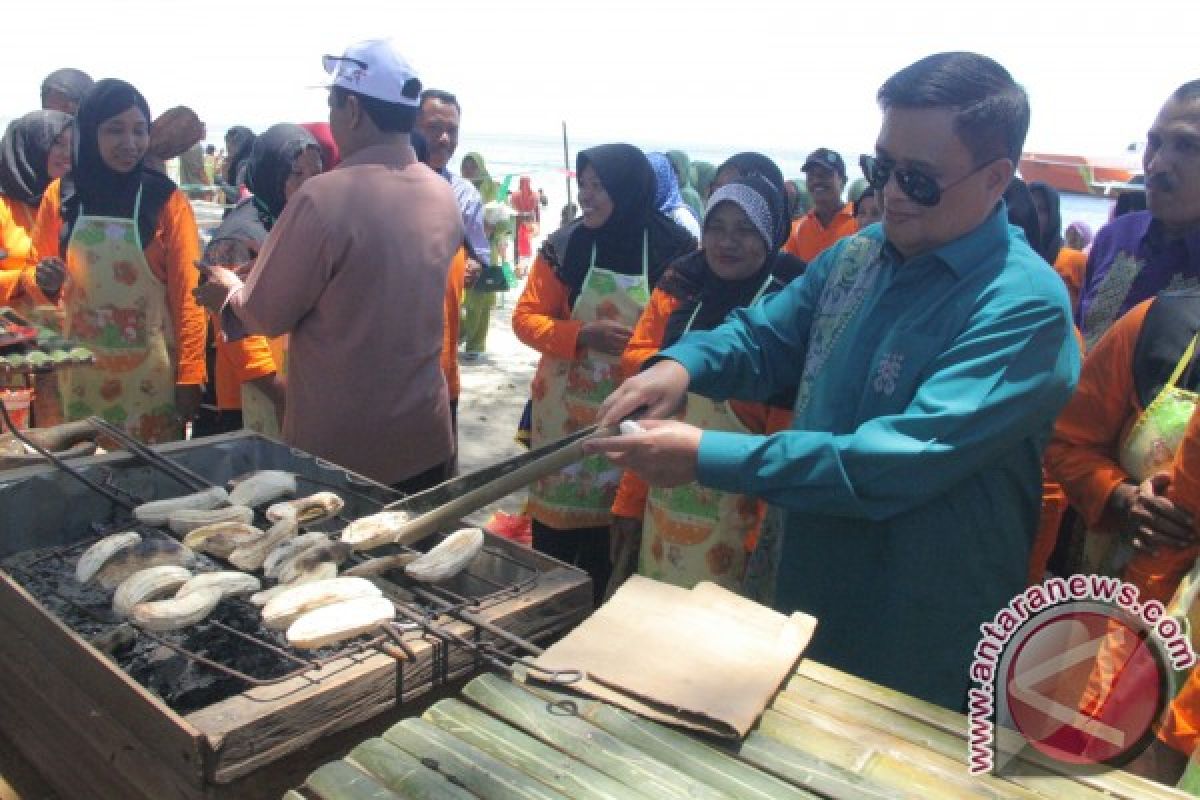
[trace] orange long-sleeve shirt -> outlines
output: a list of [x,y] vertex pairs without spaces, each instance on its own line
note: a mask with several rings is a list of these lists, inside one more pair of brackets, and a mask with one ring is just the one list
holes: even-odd
[[793,223],[790,235],[784,249],[807,263],[811,262],[816,256],[843,237],[856,233],[858,228],[853,212],[853,204],[848,203],[837,212],[828,226],[823,225],[818,218],[815,211],[811,211]]
[[[652,291],[650,300],[642,314],[621,357],[621,368],[626,377],[636,374],[645,360],[662,349],[669,318],[681,302],[678,298],[661,290]],[[730,407],[741,422],[752,432],[769,434],[789,428],[793,412],[760,403],[730,401]],[[627,470],[622,477],[612,508],[613,515],[638,519],[643,518],[648,489],[648,485],[633,472]]]
[[217,318],[212,318],[216,355],[214,366],[214,376],[217,408],[222,411],[242,409],[241,384],[276,373],[278,369],[268,338],[261,336],[249,336],[233,342],[224,341]]
[[[200,257],[200,244],[193,211],[186,197],[176,189],[169,197],[161,211],[153,240],[143,244],[146,260],[152,272],[164,284],[173,325],[177,355],[176,382],[181,385],[195,385],[206,381],[204,350],[207,319],[204,311],[195,302],[192,292],[200,276],[195,264]],[[60,181],[55,180],[48,187],[37,215],[32,238],[35,252],[42,256],[59,254],[59,239],[63,222],[60,215]],[[50,300],[35,290],[35,302],[49,304]]]
[[31,239],[27,231],[13,216],[9,204],[0,204],[0,254],[0,271],[23,271],[35,261],[35,254]]
[[1134,385],[1133,353],[1150,304],[1149,300],[1134,307],[1109,329],[1085,359],[1075,394],[1060,414],[1045,455],[1045,462],[1053,478],[1061,484],[1071,503],[1080,513],[1088,526],[1096,530],[1115,530],[1116,522],[1105,513],[1109,497],[1117,486],[1130,479],[1119,463],[1119,450],[1121,443],[1142,412]]
[[441,366],[447,385],[449,397],[452,401],[459,397],[461,389],[459,370],[457,358],[457,348],[460,325],[461,306],[465,281],[466,251],[464,247],[460,247],[450,264],[444,301],[444,334],[441,358]]
[[569,318],[572,312],[568,287],[562,283],[555,274],[551,266],[539,252],[532,266],[526,287],[516,305],[513,315],[513,329],[519,340],[543,354],[565,359],[575,358],[578,350],[578,338],[583,322]]
[[32,236],[38,208],[28,205],[15,198],[0,194],[0,206],[4,207],[13,220],[27,235]]

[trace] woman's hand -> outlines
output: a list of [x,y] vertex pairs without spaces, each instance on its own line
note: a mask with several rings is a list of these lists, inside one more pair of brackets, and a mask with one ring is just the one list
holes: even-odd
[[609,320],[599,320],[592,322],[585,323],[580,330],[578,337],[578,344],[584,348],[611,355],[620,355],[624,350],[632,334],[632,329],[620,323]]
[[1120,533],[1129,539],[1136,550],[1152,553],[1163,545],[1181,550],[1198,542],[1192,515],[1175,504],[1165,496],[1170,484],[1170,473],[1159,472],[1139,485],[1123,484],[1114,491],[1109,501],[1121,521]]
[[39,289],[49,297],[53,298],[59,293],[65,281],[67,272],[65,262],[59,257],[53,256],[42,259],[35,267],[35,282]]

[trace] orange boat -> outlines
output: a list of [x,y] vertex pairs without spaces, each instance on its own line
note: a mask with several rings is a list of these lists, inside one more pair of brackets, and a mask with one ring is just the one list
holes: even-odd
[[1124,189],[1142,189],[1142,185],[1132,182],[1143,174],[1136,162],[1137,156],[1133,154],[1126,158],[1092,158],[1072,155],[1024,152],[1019,167],[1021,177],[1028,183],[1042,181],[1063,192],[1102,196]]

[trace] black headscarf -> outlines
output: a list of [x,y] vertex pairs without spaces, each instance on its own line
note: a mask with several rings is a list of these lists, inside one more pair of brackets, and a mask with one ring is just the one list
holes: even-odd
[[542,254],[554,269],[558,277],[568,288],[573,306],[589,269],[593,245],[596,250],[596,264],[602,268],[625,274],[639,274],[642,268],[643,230],[648,234],[648,268],[651,287],[655,286],[669,262],[695,249],[697,242],[688,232],[656,208],[655,199],[657,185],[654,170],[641,150],[629,144],[618,143],[598,146],[577,154],[576,175],[581,177],[585,167],[592,167],[613,203],[612,214],[602,227],[594,230],[583,225],[582,219],[571,222],[548,237],[542,248]]
[[93,88],[94,84],[90,76],[81,70],[73,68],[62,68],[51,73],[44,79],[41,88],[42,99],[53,90],[61,93],[76,103],[81,102],[83,97]]
[[1041,255],[1039,245],[1041,238],[1040,226],[1029,188],[1022,179],[1014,177],[1005,191],[1003,197],[1007,206],[1007,211],[1009,223],[1022,229],[1030,246]]
[[239,170],[243,162],[250,157],[256,137],[252,130],[244,126],[234,126],[227,131],[225,140],[232,140],[231,150],[227,155],[224,178],[227,185],[237,188],[239,184]]
[[1041,231],[1041,241],[1035,248],[1049,263],[1054,264],[1060,251],[1065,244],[1062,234],[1061,201],[1058,191],[1045,182],[1038,181],[1029,184],[1030,192],[1034,195],[1040,194],[1047,210],[1048,219],[1046,229]]
[[76,134],[73,140],[72,171],[63,179],[61,213],[65,223],[60,241],[60,248],[63,254],[81,208],[90,216],[132,217],[139,188],[143,190],[137,227],[144,247],[153,239],[161,210],[176,188],[175,184],[164,175],[145,166],[144,161],[140,162],[128,173],[116,172],[106,165],[98,149],[98,128],[104,121],[135,107],[145,116],[148,126],[152,118],[148,105],[138,90],[128,83],[113,78],[98,81],[81,102],[76,119]]
[[786,195],[782,171],[774,161],[765,155],[757,152],[742,152],[730,157],[718,167],[715,174],[719,175],[723,171],[730,167],[737,168],[740,177],[747,177],[753,175],[758,175],[764,178],[769,182],[782,194]]
[[248,189],[254,194],[256,204],[271,217],[271,224],[280,216],[286,203],[285,186],[296,160],[306,148],[319,149],[319,145],[311,134],[299,125],[283,123],[272,126],[254,141],[251,153],[247,161],[246,182]]
[[48,156],[56,138],[73,124],[73,117],[62,112],[51,110],[42,110],[32,112],[10,123],[0,143],[0,192],[29,206],[38,206],[50,179],[47,169]]
[[[709,330],[721,324],[732,310],[749,305],[770,275],[771,279],[763,294],[776,291],[804,272],[806,265],[802,260],[780,250],[787,238],[787,197],[762,175],[751,175],[731,182],[748,188],[764,199],[776,237],[762,265],[752,276],[732,281],[722,279],[709,267],[703,250],[688,255],[673,264],[658,287],[679,299],[679,303],[668,319],[663,347],[673,344],[682,336],[690,320],[692,330]],[[716,206],[710,204],[705,220]]]

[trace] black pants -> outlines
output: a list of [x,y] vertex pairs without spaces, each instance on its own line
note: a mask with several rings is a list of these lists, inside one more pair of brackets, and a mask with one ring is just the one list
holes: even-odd
[[243,418],[241,410],[228,410],[220,411],[210,407],[202,406],[193,423],[192,434],[194,438],[232,432],[241,429],[243,425]]
[[533,545],[536,550],[587,572],[593,582],[594,607],[598,607],[602,600],[612,572],[609,548],[609,527],[605,526],[563,530],[552,528],[533,519],[532,526]]
[[453,456],[451,459],[435,466],[423,472],[398,482],[391,485],[396,490],[406,495],[415,494],[438,485],[452,477],[454,462]]

